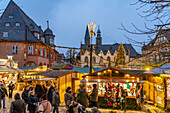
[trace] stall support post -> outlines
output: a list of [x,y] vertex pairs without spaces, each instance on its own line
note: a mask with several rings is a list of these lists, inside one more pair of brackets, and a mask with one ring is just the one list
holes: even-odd
[[167,79],[166,78],[162,79],[164,80],[164,108],[167,109],[167,84],[166,83]]

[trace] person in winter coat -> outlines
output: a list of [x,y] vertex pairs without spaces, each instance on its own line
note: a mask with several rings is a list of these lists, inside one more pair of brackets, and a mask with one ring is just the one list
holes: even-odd
[[49,101],[47,101],[46,95],[43,95],[42,100],[38,109],[39,113],[51,113],[51,107],[52,109],[51,104]]
[[92,107],[91,113],[100,113],[100,110],[99,112],[97,107]]
[[28,101],[28,96],[29,90],[29,86],[25,86],[25,88],[22,94],[22,98],[25,102],[27,105]]
[[35,88],[35,93],[38,99],[39,102],[40,100],[40,99],[42,96],[44,92],[44,91],[41,85],[39,84],[37,84]]
[[1,104],[3,92],[1,86],[0,87],[0,110],[2,106]]
[[92,107],[97,107],[98,97],[98,89],[96,84],[93,84],[93,89],[91,95],[90,93],[91,99]]
[[56,113],[59,113],[58,109],[60,101],[60,98],[58,89],[57,88],[53,94],[52,101],[52,106],[54,107],[53,112],[54,113],[55,113],[56,110]]
[[48,95],[48,102],[49,100],[52,105],[52,101],[53,93],[55,89],[51,84],[51,87],[49,88]]
[[70,107],[69,106],[71,103],[73,96],[71,95],[72,91],[71,93],[71,87],[67,87],[65,95],[65,103],[66,107]]
[[88,94],[85,89],[85,87],[83,87],[79,92],[78,97],[78,101],[82,106],[87,107],[89,106]]
[[7,95],[8,97],[7,91],[4,85],[3,84],[1,89],[2,91],[2,95],[3,105],[3,109],[7,108],[5,106],[5,95]]
[[8,87],[9,87],[9,98],[12,98],[13,90],[15,87],[15,86],[12,81],[11,82]]
[[24,113],[25,107],[26,106],[24,100],[22,99],[20,99],[20,94],[18,93],[16,93],[14,97],[15,101],[12,102],[10,108],[10,113]]
[[30,95],[28,98],[28,107],[29,113],[35,113],[37,105],[36,102],[37,104],[38,100],[36,97],[34,92],[32,91],[31,90]]

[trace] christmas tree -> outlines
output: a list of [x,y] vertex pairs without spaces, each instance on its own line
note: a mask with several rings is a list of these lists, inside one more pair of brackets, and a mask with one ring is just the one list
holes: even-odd
[[126,61],[126,53],[122,43],[120,43],[117,54],[115,59],[115,63],[116,67],[118,65],[125,65]]

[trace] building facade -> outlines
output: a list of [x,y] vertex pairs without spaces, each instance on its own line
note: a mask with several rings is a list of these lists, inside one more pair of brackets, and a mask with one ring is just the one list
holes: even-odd
[[23,11],[15,2],[11,0],[3,13],[0,18],[0,58],[5,58],[8,53],[11,52],[13,56],[13,59],[17,62],[19,67],[30,66],[40,65],[44,65],[51,66],[59,62],[58,55],[59,54],[55,49],[54,41],[55,37],[55,36],[52,31],[49,27],[49,23],[47,20],[47,28],[44,32],[41,27],[42,26],[38,26],[31,18],[26,15]]
[[[111,44],[102,44],[102,40],[101,31],[99,27],[97,31],[96,44],[93,44],[92,61],[92,65],[95,67],[104,67],[102,66],[106,67],[110,65],[111,66],[115,66],[115,62],[118,57],[117,58],[119,48],[123,50],[124,51],[123,56],[124,56],[123,59],[126,64],[128,62],[135,58],[139,57],[141,55],[139,54],[138,54],[131,44],[121,44],[123,43],[117,44],[119,43]],[[90,54],[89,50],[90,40],[90,36],[88,26],[87,26],[85,34],[84,42],[85,40],[84,44],[81,44],[81,50],[79,56],[80,54],[80,67],[89,67],[90,65]],[[121,52],[120,50],[119,52]]]
[[146,45],[145,44],[142,48],[142,56],[146,56],[148,57],[143,57],[143,62],[152,62],[157,63],[166,62],[170,62],[170,29],[165,29],[167,30],[163,30],[159,32],[153,40]]

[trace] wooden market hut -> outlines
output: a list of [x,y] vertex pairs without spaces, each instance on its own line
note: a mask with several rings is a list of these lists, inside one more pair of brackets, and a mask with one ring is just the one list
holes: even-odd
[[79,87],[80,81],[82,78],[83,74],[76,71],[68,70],[49,70],[42,72],[34,74],[34,75],[41,76],[41,78],[56,78],[56,82],[55,82],[54,86],[59,89],[60,97],[60,101],[63,102],[64,102],[64,95],[66,92],[67,87],[69,86],[71,87],[73,92],[77,91]]
[[[137,70],[130,70],[126,69],[127,70],[118,69],[111,67],[110,68],[106,68],[95,72],[90,74],[87,74],[83,76],[82,75],[83,79],[82,81],[84,82],[83,80],[85,80],[87,89],[87,93],[88,91],[90,94],[91,88],[88,88],[90,84],[92,86],[93,83],[98,84],[99,92],[100,90],[99,96],[104,96],[105,90],[105,86],[106,86],[110,83],[120,84],[120,83],[124,85],[128,84],[128,88],[130,83],[132,87],[138,86],[136,85],[139,84],[144,83],[143,78],[142,76],[139,76],[133,73],[137,72]],[[142,73],[143,70],[138,70],[139,72],[138,71],[138,75],[140,71]]]
[[153,103],[155,105],[164,109],[170,109],[170,64],[166,64],[164,65],[159,67],[151,70],[144,73],[146,76],[146,84],[144,84],[144,89],[146,92],[146,98],[149,103]]

